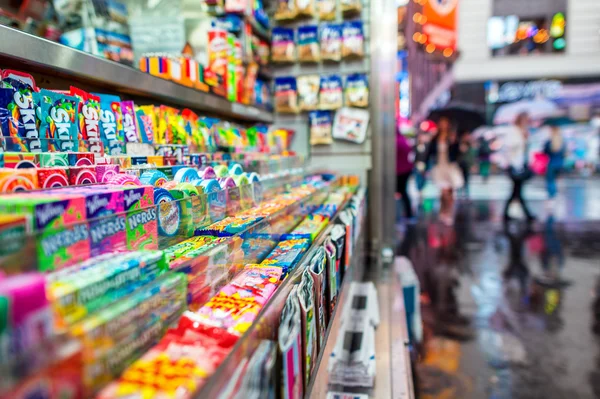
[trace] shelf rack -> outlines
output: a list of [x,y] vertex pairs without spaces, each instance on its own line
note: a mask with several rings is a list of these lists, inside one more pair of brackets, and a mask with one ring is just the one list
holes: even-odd
[[138,96],[182,107],[188,107],[200,112],[241,121],[269,123],[273,122],[273,114],[266,110],[238,103],[234,103],[211,93],[207,93],[147,74],[133,68],[105,59],[5,26],[0,26],[0,63],[4,68],[8,62],[18,70],[20,65],[24,70],[44,73],[53,76],[62,76],[72,81],[88,83],[116,92]]

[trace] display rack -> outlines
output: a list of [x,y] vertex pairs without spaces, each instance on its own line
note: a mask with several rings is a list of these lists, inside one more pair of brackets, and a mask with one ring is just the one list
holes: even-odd
[[273,114],[266,110],[238,103],[233,103],[222,97],[183,86],[174,82],[149,75],[133,68],[74,49],[6,26],[0,26],[0,61],[18,63],[21,68],[24,63],[33,71],[46,73],[52,76],[60,76],[101,86],[122,93],[139,96],[153,100],[166,102],[178,106],[187,107],[210,114],[244,121],[269,123],[273,122]]

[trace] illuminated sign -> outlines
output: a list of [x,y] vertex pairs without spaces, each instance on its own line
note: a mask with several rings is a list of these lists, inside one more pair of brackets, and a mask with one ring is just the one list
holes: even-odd
[[501,103],[512,102],[524,99],[536,98],[540,97],[550,99],[557,98],[563,87],[563,83],[557,80],[535,80],[537,81],[514,82],[508,82],[501,84],[494,82],[486,82],[487,103]]

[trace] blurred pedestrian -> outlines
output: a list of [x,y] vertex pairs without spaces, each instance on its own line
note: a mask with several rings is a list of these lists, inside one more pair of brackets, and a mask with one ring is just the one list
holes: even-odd
[[438,133],[432,141],[429,147],[428,158],[431,158],[433,166],[431,172],[432,180],[441,192],[440,220],[447,225],[453,225],[454,195],[454,191],[462,187],[464,183],[462,174],[457,162],[459,157],[459,145],[456,134],[453,130],[449,119],[442,117],[438,123]]
[[546,173],[546,181],[548,194],[550,199],[556,198],[557,190],[557,185],[556,180],[563,167],[566,151],[566,146],[559,126],[550,126],[551,134],[549,139],[544,146],[544,152],[548,157],[548,163]]
[[422,202],[423,196],[423,191],[426,181],[426,175],[428,164],[427,165],[428,159],[429,134],[425,132],[420,132],[417,136],[417,141],[414,150],[415,157],[414,161],[415,171],[415,178],[416,186],[418,191],[419,199],[419,203]]
[[396,143],[396,192],[403,204],[404,210],[404,216],[410,220],[413,216],[412,206],[407,188],[409,179],[413,168],[413,164],[410,159],[412,149],[405,136],[398,131]]
[[507,128],[504,145],[508,163],[508,174],[513,184],[512,193],[506,203],[504,210],[504,218],[506,222],[512,218],[509,215],[509,208],[512,202],[516,200],[520,202],[523,211],[528,221],[536,220],[529,210],[523,197],[522,191],[525,183],[532,177],[532,173],[528,166],[528,143],[530,119],[528,113],[524,112],[517,115],[514,125]]
[[484,184],[488,182],[490,171],[492,149],[491,151],[490,142],[483,136],[479,138],[478,154],[479,168],[479,172],[483,179]]
[[471,133],[470,132],[466,132],[460,136],[459,141],[459,161],[458,163],[461,170],[463,176],[464,184],[462,188],[462,192],[465,198],[469,198],[469,188],[471,169],[473,165],[475,158],[474,147],[473,149]]

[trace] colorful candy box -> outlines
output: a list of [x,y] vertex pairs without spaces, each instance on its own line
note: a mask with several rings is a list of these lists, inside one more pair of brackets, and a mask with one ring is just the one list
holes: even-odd
[[36,169],[31,168],[23,169],[0,168],[0,193],[9,193],[39,189],[38,175]]
[[124,210],[127,214],[126,236],[127,248],[132,250],[141,249],[158,249],[158,212],[154,200],[154,190],[152,186],[126,186],[121,188],[124,193]]

